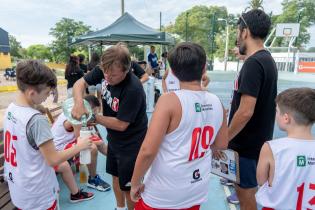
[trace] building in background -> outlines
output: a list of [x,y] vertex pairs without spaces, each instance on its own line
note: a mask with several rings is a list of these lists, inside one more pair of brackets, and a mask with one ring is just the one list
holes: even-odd
[[1,28],[0,29],[0,70],[3,70],[7,68],[11,68],[12,63],[11,65],[10,48],[9,41],[8,32],[7,32]]

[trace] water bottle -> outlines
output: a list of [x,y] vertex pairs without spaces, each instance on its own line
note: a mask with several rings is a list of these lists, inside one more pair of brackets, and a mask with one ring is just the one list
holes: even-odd
[[[80,153],[80,164],[90,164],[91,162],[91,153],[90,149],[84,149],[86,150],[81,150]],[[88,128],[88,127],[82,125],[81,129],[80,130],[80,138],[89,138],[91,136],[91,132]]]

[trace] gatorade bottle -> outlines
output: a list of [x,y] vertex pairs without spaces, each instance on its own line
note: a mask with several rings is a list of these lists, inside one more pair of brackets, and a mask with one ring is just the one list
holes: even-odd
[[[90,104],[85,100],[83,100],[85,108],[87,109],[88,113],[88,115],[83,115],[80,120],[74,119],[72,116],[71,112],[73,108],[74,104],[74,102],[73,98],[68,98],[63,104],[63,111],[65,116],[70,123],[74,125],[82,125],[80,131],[80,137],[84,138],[92,136],[91,135],[91,131],[88,130],[87,125],[88,120],[91,119],[92,115],[92,110]],[[85,149],[87,150],[82,150],[80,153],[80,163],[83,164],[90,164],[91,160],[91,153],[89,149]]]
[[81,164],[79,169],[80,171],[80,183],[83,184],[87,183],[88,181],[88,177],[89,173],[88,175],[88,170],[86,165]]
[[[88,149],[84,149],[86,150],[81,150],[80,153],[80,164],[90,164],[91,162],[91,151]],[[89,127],[83,126],[82,126],[80,130],[80,137],[83,138],[87,138],[91,136],[91,131],[87,128]]]

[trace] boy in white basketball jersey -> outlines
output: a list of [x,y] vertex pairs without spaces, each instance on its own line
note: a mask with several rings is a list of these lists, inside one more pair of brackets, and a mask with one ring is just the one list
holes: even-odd
[[[79,135],[80,126],[74,126],[68,121],[63,113],[61,113],[56,120],[53,125],[51,129],[54,139],[55,146],[58,151],[68,149],[76,144],[76,140]],[[91,137],[93,139],[93,143],[91,151],[91,164],[87,164],[89,175],[87,186],[96,189],[100,191],[106,191],[110,190],[110,185],[101,179],[101,178],[96,172],[97,161],[98,151],[100,151],[103,155],[107,155],[107,146],[96,134]],[[61,173],[63,180],[69,189],[71,193],[70,202],[77,202],[85,200],[89,200],[93,197],[93,193],[88,193],[83,191],[79,191],[78,187],[76,183],[69,163],[66,161],[55,167],[56,171]],[[100,103],[97,98],[93,95],[87,95],[84,99],[89,103],[94,113],[97,113],[100,106]]]
[[257,171],[257,182],[261,186],[256,194],[257,203],[263,206],[263,210],[306,210],[315,209],[315,139],[311,131],[313,125],[315,121],[315,89],[307,88],[293,88],[284,91],[277,96],[276,120],[279,128],[287,133],[287,137],[282,138],[266,142],[263,146],[260,154]]
[[[211,162],[211,152],[210,147],[213,149],[225,149],[228,143],[227,132],[227,125],[223,107],[218,97],[202,89],[201,84],[201,78],[205,71],[206,59],[206,55],[204,49],[199,45],[192,43],[181,43],[173,49],[168,57],[171,69],[179,80],[181,89],[170,93],[164,94],[160,97],[157,103],[146,135],[137,158],[131,182],[131,197],[136,203],[135,210],[179,209],[192,210],[198,210],[201,204],[207,200],[209,185]],[[144,183],[141,182],[144,176]]]
[[5,177],[8,183],[11,197],[13,203],[18,209],[29,210],[53,210],[57,208],[57,194],[59,187],[53,167],[65,161],[84,149],[90,149],[92,144],[91,140],[87,139],[79,139],[78,144],[74,147],[67,150],[58,152],[55,148],[52,135],[50,130],[50,126],[46,117],[34,108],[45,101],[57,84],[57,79],[54,73],[45,65],[35,60],[21,61],[16,67],[17,77],[17,85],[19,89],[19,93],[15,102],[11,103],[6,110],[4,121],[4,134],[5,138],[4,143],[5,161],[4,165]]

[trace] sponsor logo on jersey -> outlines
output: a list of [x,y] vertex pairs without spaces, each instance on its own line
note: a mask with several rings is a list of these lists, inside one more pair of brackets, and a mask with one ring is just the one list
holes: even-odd
[[195,111],[197,112],[201,112],[201,105],[199,103],[195,103]]
[[195,111],[198,112],[213,110],[212,104],[205,104],[195,103]]
[[12,182],[13,183],[14,183],[13,176],[11,172],[9,172],[8,176],[8,180]]
[[306,157],[304,156],[297,156],[297,167],[305,167],[306,165]]
[[192,179],[191,183],[195,183],[201,181],[202,180],[199,169],[198,169],[194,171],[193,170],[192,178],[193,176],[193,181]]
[[16,124],[17,120],[12,114],[11,112],[8,112],[7,120],[8,118],[8,120],[14,122],[12,123]]

